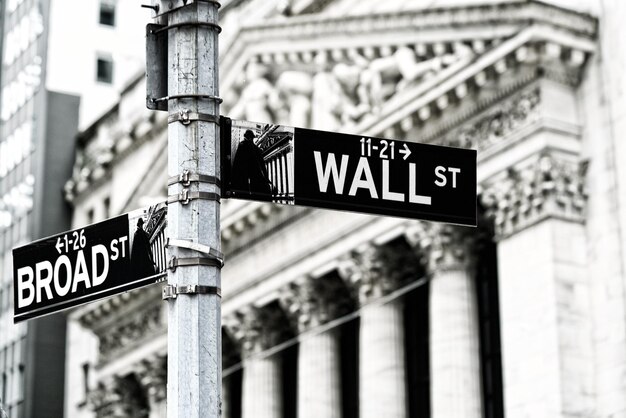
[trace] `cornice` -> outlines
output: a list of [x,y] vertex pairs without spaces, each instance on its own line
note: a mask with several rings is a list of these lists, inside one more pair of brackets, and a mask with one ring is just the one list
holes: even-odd
[[402,39],[403,33],[412,35],[399,42],[414,43],[417,38],[423,43],[450,42],[472,39],[478,41],[490,41],[507,38],[530,26],[544,27],[549,30],[556,29],[565,37],[572,37],[590,41],[596,37],[597,20],[591,16],[535,1],[521,2],[515,1],[507,3],[403,11],[394,13],[375,13],[367,15],[339,16],[330,16],[324,13],[280,19],[253,26],[244,27],[234,37],[234,42],[226,47],[220,59],[223,67],[231,69],[223,79],[222,85],[228,88],[246,63],[256,55],[275,61],[295,64],[299,62],[310,62],[312,54],[328,50],[338,55],[350,48],[390,46]]
[[127,314],[138,311],[146,307],[150,307],[156,301],[160,301],[161,291],[161,286],[157,284],[141,288],[139,291],[133,291],[121,293],[105,299],[89,304],[85,305],[77,310],[74,315],[81,325],[97,333],[101,333],[106,329],[116,324],[119,317],[123,317]]
[[[411,139],[427,142],[441,134],[448,127],[444,126],[434,131],[429,126],[429,121],[438,116],[451,113],[467,100],[475,101],[480,95],[482,89],[498,90],[487,102],[479,103],[480,107],[484,108],[514,91],[540,78],[548,78],[569,86],[575,87],[580,82],[580,71],[588,56],[594,49],[594,44],[589,41],[572,38],[563,39],[562,35],[542,27],[532,26],[476,58],[466,65],[462,61],[458,71],[447,74],[443,71],[429,80],[389,102],[380,114],[365,118],[350,130],[371,135],[392,134],[399,132],[410,132],[419,127],[419,131],[427,133]],[[480,108],[473,105],[468,113],[476,113]]]

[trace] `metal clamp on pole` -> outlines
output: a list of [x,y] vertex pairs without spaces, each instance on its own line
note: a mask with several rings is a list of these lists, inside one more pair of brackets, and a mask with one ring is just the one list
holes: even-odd
[[204,183],[218,185],[216,186],[221,187],[221,181],[217,177],[213,176],[195,173],[191,173],[190,171],[185,169],[181,174],[177,176],[173,176],[168,179],[168,186],[170,186],[179,183],[185,187],[189,186],[191,182]]
[[165,245],[167,247],[175,247],[188,249],[196,251],[205,254],[209,256],[209,258],[213,258],[216,260],[223,266],[224,260],[224,255],[219,251],[206,245],[190,241],[168,238]]
[[205,266],[222,268],[224,264],[223,260],[217,257],[211,256],[206,257],[196,257],[182,258],[172,257],[168,263],[168,269],[175,271],[177,267],[198,266]]
[[174,95],[157,98],[153,98],[150,100],[154,103],[178,99],[205,99],[212,100],[220,104],[224,101],[219,97],[214,95],[202,94],[180,94],[178,95]]
[[217,116],[204,113],[194,112],[189,111],[189,109],[182,109],[176,114],[172,114],[168,116],[168,124],[180,122],[184,125],[189,125],[193,121],[200,121],[211,122],[219,125],[219,117]]
[[183,294],[187,295],[202,294],[214,294],[221,298],[221,288],[213,286],[197,285],[165,285],[162,290],[162,300],[172,299],[176,299],[178,295]]
[[173,12],[181,8],[194,3],[199,3],[201,2],[211,4],[219,9],[221,6],[220,2],[216,0],[158,0],[156,5],[155,14],[154,18],[156,18]]
[[220,202],[220,195],[216,193],[211,192],[195,191],[192,192],[185,188],[181,193],[176,194],[168,196],[167,204],[170,204],[179,202],[184,205],[187,205],[192,200],[200,199],[201,200],[208,200],[213,201]]
[[192,21],[187,22],[181,22],[162,27],[162,28],[158,29],[153,32],[155,34],[168,30],[188,26],[202,26],[207,27],[214,30],[218,33],[221,33],[222,29],[218,24],[210,22]]

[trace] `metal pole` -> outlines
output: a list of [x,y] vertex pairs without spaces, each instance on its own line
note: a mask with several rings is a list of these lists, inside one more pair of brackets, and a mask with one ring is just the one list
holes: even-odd
[[181,1],[168,3],[184,7],[172,9],[167,15],[168,47],[168,174],[170,178],[184,173],[197,174],[201,179],[189,182],[183,181],[168,186],[168,235],[171,240],[180,240],[202,245],[188,246],[170,246],[168,262],[176,268],[168,270],[168,333],[167,418],[217,418],[221,416],[221,302],[218,290],[221,286],[220,265],[214,266],[215,256],[197,249],[206,245],[215,250],[220,251],[220,233],[219,188],[211,178],[220,179],[219,120],[218,78],[218,3],[214,1],[196,0],[183,6]]

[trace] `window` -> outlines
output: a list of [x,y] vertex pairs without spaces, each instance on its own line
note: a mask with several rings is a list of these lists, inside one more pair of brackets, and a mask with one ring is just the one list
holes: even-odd
[[98,57],[97,62],[97,81],[103,83],[112,84],[113,80],[113,62],[111,58],[102,57]]
[[104,0],[100,2],[100,6],[99,23],[103,25],[110,26],[115,26],[115,5],[114,1],[108,0]]

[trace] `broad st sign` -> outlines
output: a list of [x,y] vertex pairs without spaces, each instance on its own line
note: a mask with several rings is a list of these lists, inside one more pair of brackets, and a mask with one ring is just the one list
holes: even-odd
[[438,146],[397,140],[335,133],[306,129],[225,119],[222,125],[222,152],[225,157],[222,168],[226,197],[258,200],[384,215],[438,221],[470,226],[476,226],[476,150]]
[[106,220],[102,222],[40,240],[13,250],[14,296],[14,321],[17,322],[47,314],[163,280],[165,276],[165,234],[167,206],[161,204]]

